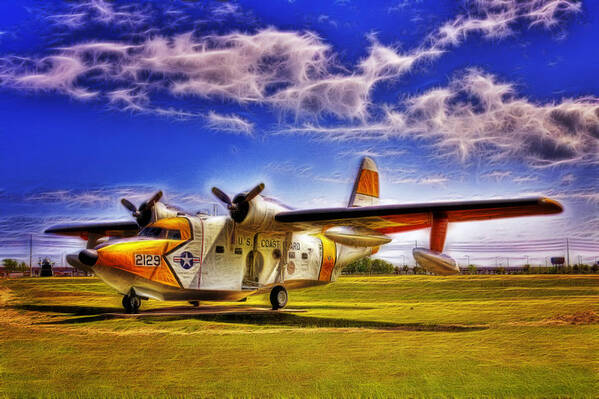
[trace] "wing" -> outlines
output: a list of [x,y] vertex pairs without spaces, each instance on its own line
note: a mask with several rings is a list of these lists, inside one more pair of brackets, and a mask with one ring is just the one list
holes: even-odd
[[100,236],[121,237],[127,237],[135,235],[139,232],[140,229],[137,223],[133,221],[117,221],[115,222],[81,223],[82,224],[66,224],[53,226],[43,231],[47,233],[68,236],[72,236],[81,237],[87,239],[89,234],[95,234]]
[[391,205],[345,208],[332,208],[291,211],[278,213],[275,217],[277,222],[294,224],[299,228],[309,229],[329,227],[337,225],[363,227],[386,234],[419,229],[430,227],[434,216],[446,217],[448,222],[458,222],[487,220],[501,218],[540,215],[553,214],[562,212],[562,206],[557,202],[548,198],[536,198],[440,203],[398,205]]

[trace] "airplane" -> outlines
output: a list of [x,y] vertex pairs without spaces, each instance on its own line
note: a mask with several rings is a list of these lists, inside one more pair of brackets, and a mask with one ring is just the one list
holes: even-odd
[[499,218],[556,214],[564,210],[558,202],[545,197],[516,199],[395,205],[379,205],[379,178],[377,166],[373,159],[364,156],[360,164],[347,207],[295,210],[261,193],[266,186],[262,183],[231,198],[220,189],[213,187],[211,192],[228,208],[229,216],[192,215],[160,202],[162,190],[137,207],[124,197],[121,201],[136,221],[124,221],[58,225],[46,229],[45,233],[80,237],[87,241],[86,249],[66,257],[73,267],[91,272],[123,295],[122,304],[126,313],[138,313],[142,300],[184,300],[197,307],[201,301],[241,301],[253,294],[269,293],[273,311],[285,307],[288,301],[288,290],[335,282],[344,267],[361,258],[373,255],[384,245],[392,241],[390,234],[430,228],[429,248],[417,247],[412,250],[416,262],[427,271],[441,275],[460,273],[456,261],[443,252],[448,223],[488,220]]

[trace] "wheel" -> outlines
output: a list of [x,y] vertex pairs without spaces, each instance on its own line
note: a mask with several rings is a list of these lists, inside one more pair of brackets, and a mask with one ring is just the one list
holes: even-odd
[[122,300],[122,304],[124,308],[126,313],[131,314],[133,314],[138,313],[141,303],[141,298],[135,295],[124,295]]
[[133,312],[132,311],[130,299],[129,295],[124,295],[122,299],[122,304],[125,311],[125,313],[129,314]]
[[270,296],[270,300],[272,305],[272,309],[275,310],[285,307],[287,303],[288,299],[288,294],[286,289],[282,286],[275,286],[271,291]]
[[131,313],[136,314],[139,312],[139,309],[141,305],[141,298],[135,295],[131,296],[130,297],[131,308]]

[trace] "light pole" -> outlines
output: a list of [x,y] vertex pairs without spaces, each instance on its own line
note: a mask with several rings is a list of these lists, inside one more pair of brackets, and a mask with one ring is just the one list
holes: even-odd
[[470,264],[469,257],[469,255],[466,255],[464,256],[467,260],[466,266],[467,268]]

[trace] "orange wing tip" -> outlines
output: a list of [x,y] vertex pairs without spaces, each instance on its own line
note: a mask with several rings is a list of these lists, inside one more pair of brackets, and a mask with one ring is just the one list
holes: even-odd
[[539,200],[539,204],[550,214],[555,214],[560,213],[563,211],[563,207],[558,201],[545,197],[544,197]]

